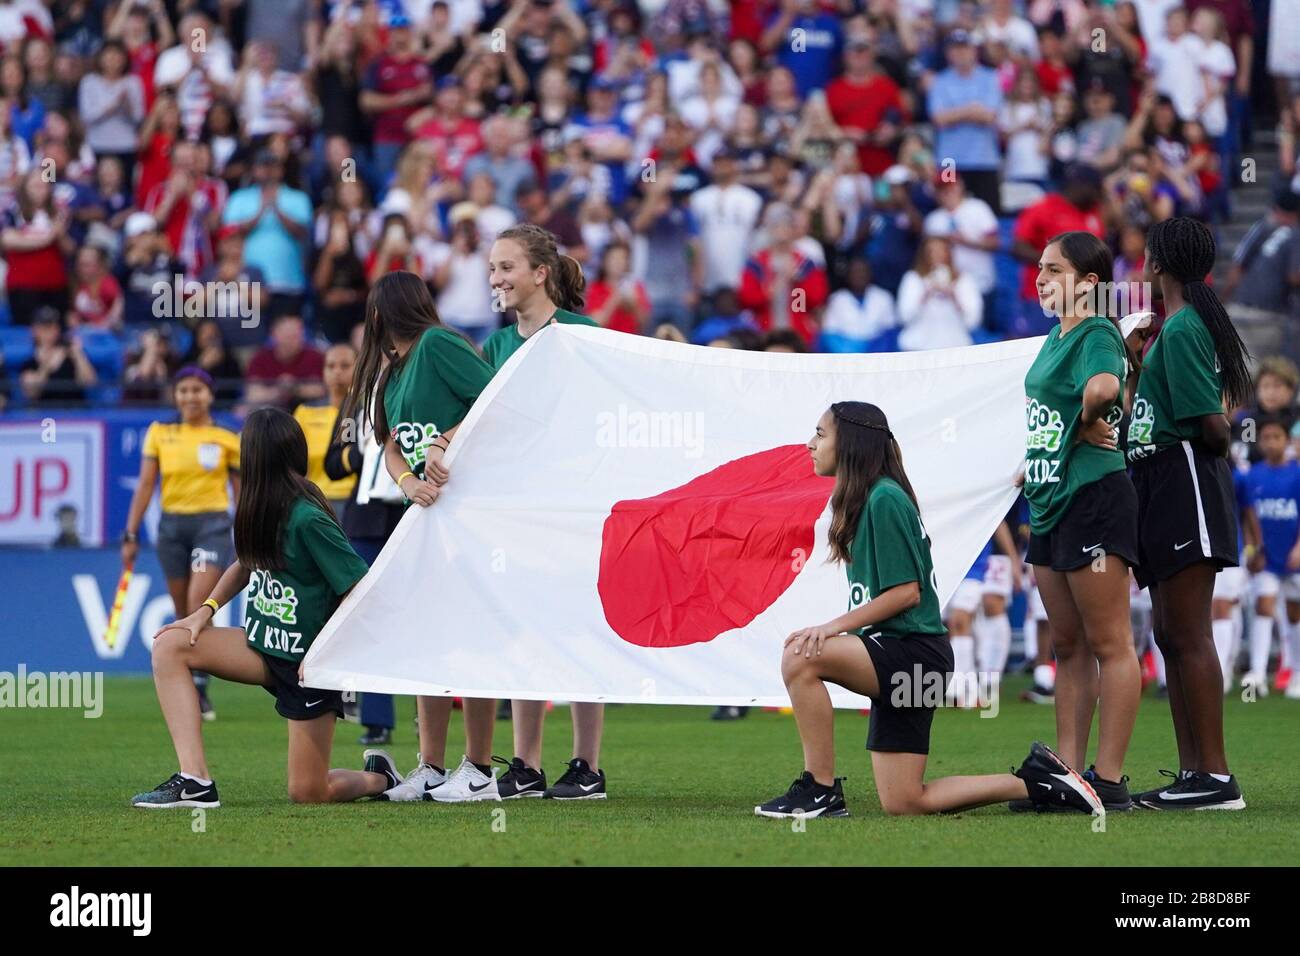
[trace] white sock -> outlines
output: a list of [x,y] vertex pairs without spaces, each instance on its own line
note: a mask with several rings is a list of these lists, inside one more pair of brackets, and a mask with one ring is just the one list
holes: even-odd
[[1300,660],[1300,623],[1292,623],[1288,620],[1284,627],[1285,640],[1283,646],[1285,651],[1283,665],[1294,670]]
[[999,680],[1005,668],[1010,649],[1011,635],[1011,627],[1008,615],[1004,613],[993,617],[980,616],[975,622],[974,629],[976,633],[976,654],[981,686],[980,690],[982,699],[989,699],[993,682]]
[[181,772],[181,776],[185,779],[193,781],[203,786],[211,786],[213,782],[211,779],[200,778],[196,776]]
[[949,696],[960,705],[970,705],[973,701],[975,690],[974,684],[975,670],[975,645],[974,638],[968,635],[958,635],[950,638],[954,659],[954,670],[949,689]]
[[1028,613],[1025,617],[1022,630],[1023,638],[1024,660],[1028,662],[1036,660],[1037,654],[1038,620]]
[[1055,672],[1050,665],[1045,664],[1037,665],[1034,669],[1033,676],[1034,684],[1040,688],[1050,691],[1054,689]]
[[1250,673],[1257,676],[1262,676],[1266,674],[1274,621],[1270,618],[1257,614],[1252,623],[1250,641]]
[[1230,686],[1233,676],[1233,670],[1231,653],[1232,649],[1234,628],[1231,620],[1212,620],[1212,634],[1218,656],[1225,687]]
[[1221,774],[1217,774],[1211,773],[1210,776],[1214,779],[1220,782],[1226,783],[1231,779],[1231,775]]

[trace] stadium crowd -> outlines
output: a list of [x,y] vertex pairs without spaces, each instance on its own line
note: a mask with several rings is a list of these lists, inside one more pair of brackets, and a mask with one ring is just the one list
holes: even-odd
[[607,328],[738,347],[862,351],[945,347],[1046,332],[1031,268],[1048,236],[1077,227],[1104,237],[1117,254],[1118,280],[1141,275],[1144,228],[1177,214],[1223,224],[1255,130],[1277,128],[1280,166],[1273,210],[1247,235],[1228,280],[1235,318],[1272,325],[1282,349],[1300,338],[1283,332],[1299,313],[1300,60],[1268,22],[1300,14],[1297,0],[1119,0],[783,2],[360,0],[5,0],[0,5],[0,222],[4,396],[11,404],[166,403],[173,371],[196,363],[216,380],[218,406],[284,405],[323,397],[324,348],[358,338],[367,288],[385,271],[413,270],[431,285],[442,319],[478,343],[511,317],[492,308],[486,253],[497,233],[520,221],[544,225],[587,272],[587,312]]

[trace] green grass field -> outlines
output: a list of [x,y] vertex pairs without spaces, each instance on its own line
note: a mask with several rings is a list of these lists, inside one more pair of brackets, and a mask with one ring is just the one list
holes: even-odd
[[[759,712],[738,723],[713,724],[703,708],[617,706],[609,708],[603,762],[612,789],[609,801],[562,804],[540,800],[454,806],[374,803],[320,807],[291,806],[285,795],[285,727],[265,691],[213,682],[219,719],[205,729],[210,763],[225,805],[206,814],[206,831],[195,833],[190,811],[143,811],[127,806],[131,794],[154,785],[174,771],[174,758],[148,678],[106,680],[104,716],[90,720],[73,711],[1,710],[0,863],[12,865],[508,865],[513,864],[632,865],[1268,865],[1293,864],[1300,856],[1300,775],[1295,758],[1300,703],[1272,697],[1258,703],[1226,702],[1230,754],[1250,807],[1241,813],[1160,814],[1140,811],[1111,815],[1101,833],[1082,815],[1012,815],[998,806],[946,817],[893,819],[879,811],[864,745],[866,717],[845,712],[837,719],[838,772],[845,776],[851,819],[807,821],[804,833],[787,822],[755,818],[751,806],[783,789],[802,767],[793,718]],[[1024,683],[1011,680],[998,718],[982,720],[975,712],[939,712],[935,725],[929,775],[1004,771],[1022,759],[1032,738],[1053,739],[1051,709],[1014,700]],[[1147,698],[1128,760],[1135,789],[1156,783],[1156,768],[1174,765],[1172,734],[1165,702]],[[569,755],[570,725],[567,709],[557,707],[548,720],[545,766],[555,776]],[[393,753],[405,771],[414,759],[413,703],[403,700]],[[334,764],[359,767],[358,726],[339,723]],[[496,752],[509,754],[509,727],[498,723]],[[450,760],[460,755],[460,715],[454,717]]]

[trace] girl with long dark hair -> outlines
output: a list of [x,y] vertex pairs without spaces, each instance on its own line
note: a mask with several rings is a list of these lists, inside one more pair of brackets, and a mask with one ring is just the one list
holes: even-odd
[[1114,274],[1111,254],[1101,239],[1077,230],[1052,237],[1041,252],[1036,283],[1041,307],[1058,317],[1025,379],[1027,424],[1023,488],[1030,512],[1030,538],[1027,555],[1048,617],[1057,663],[1055,702],[1058,751],[1073,768],[1085,766],[1094,712],[1099,710],[1097,758],[1085,775],[1109,810],[1130,810],[1133,804],[1121,770],[1136,719],[1141,687],[1129,616],[1129,568],[1137,563],[1137,499],[1117,443],[1127,358],[1124,340],[1106,310]]
[[[1131,412],[1127,453],[1138,495],[1139,547],[1138,583],[1152,591],[1154,635],[1165,661],[1169,700],[1179,755],[1179,769],[1171,783],[1137,795],[1139,805],[1154,809],[1244,809],[1245,803],[1225,755],[1222,708],[1223,678],[1213,639],[1211,605],[1217,571],[1238,565],[1238,528],[1236,502],[1229,462],[1231,427],[1224,408],[1242,406],[1253,396],[1246,349],[1216,294],[1205,281],[1215,262],[1216,244],[1207,225],[1181,216],[1153,225],[1147,235],[1145,277],[1164,303],[1167,316],[1141,366],[1130,379],[1127,396]],[[1150,328],[1133,331],[1129,346],[1139,350],[1153,334]]]
[[[302,662],[310,646],[343,597],[366,574],[366,564],[354,553],[320,490],[306,479],[308,454],[306,438],[296,421],[283,410],[262,407],[248,417],[241,436],[240,457],[244,484],[234,519],[235,558],[201,606],[191,615],[159,630],[153,637],[152,660],[157,694],[179,762],[179,770],[152,790],[134,796],[131,805],[148,808],[220,807],[217,785],[210,775],[203,747],[198,699],[191,675],[200,670],[234,682],[262,686],[276,698],[276,711],[289,721],[288,795],[298,803],[342,802],[378,795],[401,781],[391,758],[381,751],[368,751],[364,771],[329,769],[335,718],[344,716],[342,692],[300,686]],[[244,628],[210,626],[219,608],[248,588]]]
[[[484,355],[495,370],[499,370],[526,340],[551,323],[597,326],[594,320],[577,312],[584,307],[585,282],[580,265],[573,258],[559,253],[555,236],[537,225],[525,224],[502,231],[494,242],[489,255],[489,277],[497,309],[515,309],[517,321],[498,330],[484,343]],[[515,752],[498,784],[502,799],[546,797],[553,799],[604,799],[607,795],[605,775],[598,765],[603,728],[604,704],[596,702],[571,702],[574,730],[573,756],[565,773],[548,788],[541,762],[545,701],[515,700],[511,702]]]
[[[450,474],[441,462],[459,425],[492,376],[492,370],[463,336],[442,324],[427,285],[414,273],[399,271],[386,274],[376,281],[366,302],[364,338],[352,385],[340,411],[338,422],[367,420],[376,441],[384,448],[385,466],[407,499],[425,508],[435,501]],[[457,802],[499,799],[491,765],[491,745],[495,704],[492,700],[464,699],[467,755],[450,776],[445,769],[446,735],[452,707],[451,697],[417,697],[420,749],[417,768],[384,796],[391,801],[426,800]]]
[[901,451],[882,409],[866,402],[836,402],[821,416],[808,446],[816,475],[835,478],[829,539],[831,559],[846,566],[850,609],[827,623],[794,631],[786,640],[781,666],[804,750],[804,770],[787,792],[754,808],[757,816],[848,816],[841,779],[834,776],[833,712],[827,682],[872,699],[868,745],[881,806],[887,814],[928,814],[1027,798],[1044,807],[1058,805],[1103,814],[1102,804],[1088,783],[1045,746],[1036,742],[1016,773],[924,780],[934,709],[942,704],[945,682],[953,668],[953,657],[941,617],[928,538],[913,489],[903,467]]

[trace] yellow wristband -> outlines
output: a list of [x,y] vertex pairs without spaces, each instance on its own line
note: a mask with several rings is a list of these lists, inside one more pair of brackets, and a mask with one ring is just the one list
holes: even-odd
[[398,477],[397,482],[399,488],[401,483],[407,476],[414,477],[418,477],[411,471],[409,470],[404,472]]
[[214,616],[217,614],[220,609],[220,605],[214,599],[210,598],[203,602],[201,606],[207,606],[211,608]]

